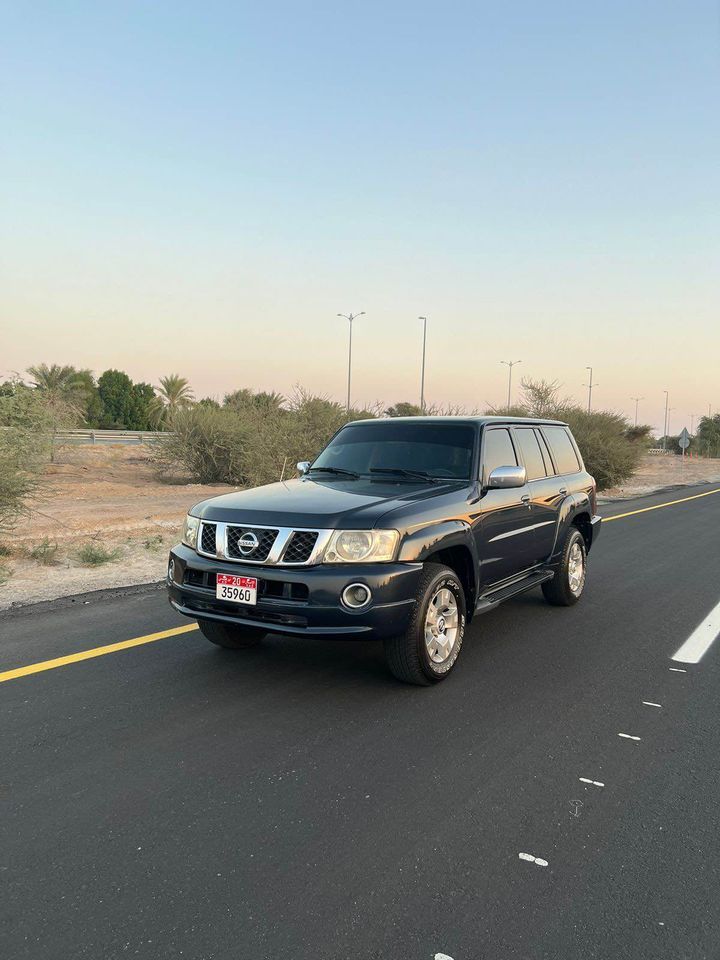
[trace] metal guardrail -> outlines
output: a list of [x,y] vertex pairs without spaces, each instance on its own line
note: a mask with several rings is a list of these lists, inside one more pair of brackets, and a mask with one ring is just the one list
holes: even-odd
[[54,436],[54,442],[59,444],[64,443],[86,443],[90,444],[115,443],[144,443],[155,438],[168,436],[168,432],[164,431],[101,430],[79,429],[57,430]]

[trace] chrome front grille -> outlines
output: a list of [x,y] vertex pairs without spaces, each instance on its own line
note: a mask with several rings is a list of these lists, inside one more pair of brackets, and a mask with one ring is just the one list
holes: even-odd
[[253,564],[300,566],[319,562],[333,531],[329,530],[313,530],[278,527],[266,527],[244,524],[202,521],[197,551],[201,555],[238,563]]
[[250,560],[257,562],[265,562],[279,533],[278,529],[266,529],[227,525],[227,559]]

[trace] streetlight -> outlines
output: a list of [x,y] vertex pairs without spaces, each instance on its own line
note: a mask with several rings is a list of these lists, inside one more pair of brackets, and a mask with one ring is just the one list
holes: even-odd
[[425,412],[424,390],[425,376],[426,342],[427,322],[427,317],[421,316],[417,318],[423,321],[423,343],[422,356],[421,379],[421,388],[420,403],[421,413]]
[[635,401],[635,426],[637,426],[638,420],[638,405],[640,401],[644,399],[644,397],[631,397],[630,399]]
[[520,359],[516,361],[501,361],[501,364],[507,365],[509,369],[508,387],[508,391],[507,408],[509,412],[511,403],[511,401],[512,367],[522,362]]
[[347,315],[340,313],[336,315],[349,321],[349,342],[348,365],[347,398],[347,410],[349,414],[350,408],[351,374],[352,350],[352,324],[354,319],[365,314],[365,312],[363,311],[356,314],[351,313]]
[[[588,414],[591,410],[591,404],[593,384],[593,369],[590,365],[585,368],[590,372],[588,387]],[[597,384],[594,385],[597,386]]]
[[667,449],[666,448],[666,443],[668,428],[668,410],[669,394],[667,390],[664,391],[666,397],[665,406],[664,424],[663,445],[663,450]]

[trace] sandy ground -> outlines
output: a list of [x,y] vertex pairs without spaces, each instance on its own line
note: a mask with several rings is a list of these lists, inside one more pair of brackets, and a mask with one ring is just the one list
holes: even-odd
[[[151,463],[149,446],[119,445],[109,447],[71,446],[59,449],[55,463],[47,468],[41,501],[36,504],[30,516],[20,522],[14,535],[5,540],[11,551],[9,558],[0,556],[0,562],[10,573],[9,579],[0,586],[0,609],[95,590],[159,581],[164,575],[168,547],[178,541],[182,519],[189,508],[198,501],[234,489],[223,485],[170,484],[160,481]],[[622,487],[603,492],[601,500],[610,501],[643,495],[664,487],[720,480],[720,460],[701,460],[646,455],[636,475]],[[119,553],[115,560],[96,567],[85,566],[76,555],[78,549],[89,542]],[[47,538],[53,563],[43,564],[28,553]]]
[[[87,446],[62,447],[56,454],[56,463],[47,467],[40,500],[34,506],[30,516],[20,521],[14,534],[4,540],[11,551],[10,557],[0,557],[0,563],[12,574],[0,588],[0,608],[78,594],[93,590],[156,581],[164,576],[168,548],[178,540],[183,517],[191,506],[201,500],[234,489],[224,485],[173,484],[159,480],[150,460],[152,449],[145,445],[120,445],[97,447]],[[119,552],[118,559],[95,567],[84,566],[74,554],[89,541]],[[42,564],[27,554],[47,537],[52,551],[56,545],[52,564]]]

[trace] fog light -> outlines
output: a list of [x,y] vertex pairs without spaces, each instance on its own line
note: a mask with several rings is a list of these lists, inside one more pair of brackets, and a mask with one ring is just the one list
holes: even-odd
[[370,602],[372,594],[370,590],[366,585],[358,583],[348,585],[343,591],[342,596],[343,603],[349,608],[356,609],[366,606]]
[[174,580],[175,566],[175,562],[173,558],[169,560],[167,576],[169,582],[173,582]]

